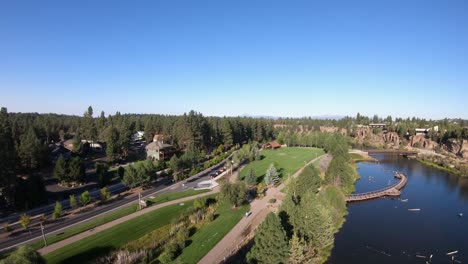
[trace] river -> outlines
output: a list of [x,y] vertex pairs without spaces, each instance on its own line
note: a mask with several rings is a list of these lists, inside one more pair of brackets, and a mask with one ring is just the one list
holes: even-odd
[[[468,263],[468,179],[459,177],[424,165],[414,160],[410,160],[397,155],[377,154],[372,156],[380,161],[358,163],[361,179],[356,182],[356,193],[364,192],[383,188],[397,181],[393,177],[393,171],[399,171],[405,173],[408,177],[408,181],[399,198],[382,198],[361,202],[349,204],[345,223],[335,237],[335,243],[329,263],[427,263],[452,263],[450,258],[446,253],[458,250],[453,263]],[[418,207],[421,211],[407,211]],[[463,217],[459,217],[458,213],[464,213]],[[432,261],[428,258],[433,255]]]

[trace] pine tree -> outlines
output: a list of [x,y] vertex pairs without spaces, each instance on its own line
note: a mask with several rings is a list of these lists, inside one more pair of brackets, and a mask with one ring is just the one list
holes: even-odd
[[106,138],[106,149],[107,161],[110,162],[114,162],[118,157],[120,152],[119,139],[119,134],[118,130],[114,127],[112,126],[107,133]]
[[253,247],[247,255],[247,259],[251,261],[255,261],[258,263],[285,263],[288,258],[288,247],[289,249],[286,233],[284,229],[278,216],[273,213],[269,213],[263,223],[259,227],[256,233]]
[[270,166],[267,171],[265,177],[265,183],[268,185],[275,184],[279,182],[279,176],[277,171],[274,165],[275,164],[270,164]]
[[289,254],[288,264],[299,264],[306,263],[306,255],[308,250],[307,245],[303,238],[299,238],[299,237],[295,232],[289,242],[290,249]]
[[14,143],[12,135],[12,129],[9,120],[7,109],[2,107],[0,111],[0,179],[0,193],[3,193],[0,196],[0,208],[14,204],[13,188],[16,178],[15,173],[16,155]]
[[68,181],[68,174],[67,163],[65,159],[61,154],[60,156],[57,160],[53,173],[54,177],[58,179],[59,182],[66,181]]
[[81,141],[81,135],[79,130],[77,130],[73,139],[73,153],[75,153],[79,155],[82,154],[83,150],[83,145]]
[[257,177],[256,177],[252,168],[251,167],[248,173],[245,178],[245,181],[248,186],[252,186],[257,184]]
[[72,159],[69,166],[69,176],[71,181],[80,182],[84,182],[85,180],[86,175],[85,172],[85,168],[79,157],[76,157]]
[[27,171],[30,171],[38,168],[41,162],[42,158],[41,156],[42,148],[41,144],[32,126],[30,126],[26,133],[23,134],[20,138],[20,143],[18,149],[18,153],[20,161],[21,167]]

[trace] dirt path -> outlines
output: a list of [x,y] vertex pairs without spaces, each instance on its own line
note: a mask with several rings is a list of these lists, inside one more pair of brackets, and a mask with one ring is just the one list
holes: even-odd
[[58,242],[46,247],[39,249],[38,252],[42,255],[44,255],[63,247],[85,238],[107,229],[124,222],[160,208],[171,205],[192,200],[196,198],[218,193],[221,188],[217,187],[212,190],[212,191],[195,195],[163,203],[153,206],[120,218],[89,230],[68,238]]
[[[271,199],[277,199],[282,196],[281,190],[285,187],[288,181],[285,182],[276,187],[268,189],[264,198],[254,200],[251,204],[251,216],[242,218],[234,228],[214,247],[197,263],[202,264],[220,263],[239,249],[239,245],[245,240],[250,238],[249,236],[263,221],[266,217],[268,213],[277,208],[281,202],[279,199],[276,205],[272,206],[267,202]],[[303,170],[307,166],[320,159],[325,155],[322,155],[312,160],[290,177],[294,178],[298,176]]]

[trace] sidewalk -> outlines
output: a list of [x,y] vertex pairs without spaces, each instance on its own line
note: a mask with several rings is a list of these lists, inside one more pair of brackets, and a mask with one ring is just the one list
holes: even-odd
[[199,197],[203,197],[209,195],[214,194],[219,192],[220,188],[214,188],[212,191],[191,196],[167,202],[153,206],[115,220],[100,226],[94,228],[76,235],[63,240],[46,247],[39,249],[38,252],[42,255],[44,255],[63,247],[95,234],[110,228],[114,226],[147,213],[167,206],[184,202],[192,200]]

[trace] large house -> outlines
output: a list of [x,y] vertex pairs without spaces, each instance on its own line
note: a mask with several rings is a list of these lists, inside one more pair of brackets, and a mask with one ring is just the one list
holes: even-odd
[[171,158],[176,152],[176,150],[174,146],[167,144],[162,141],[154,141],[146,146],[147,158],[147,159],[154,160],[166,160]]

